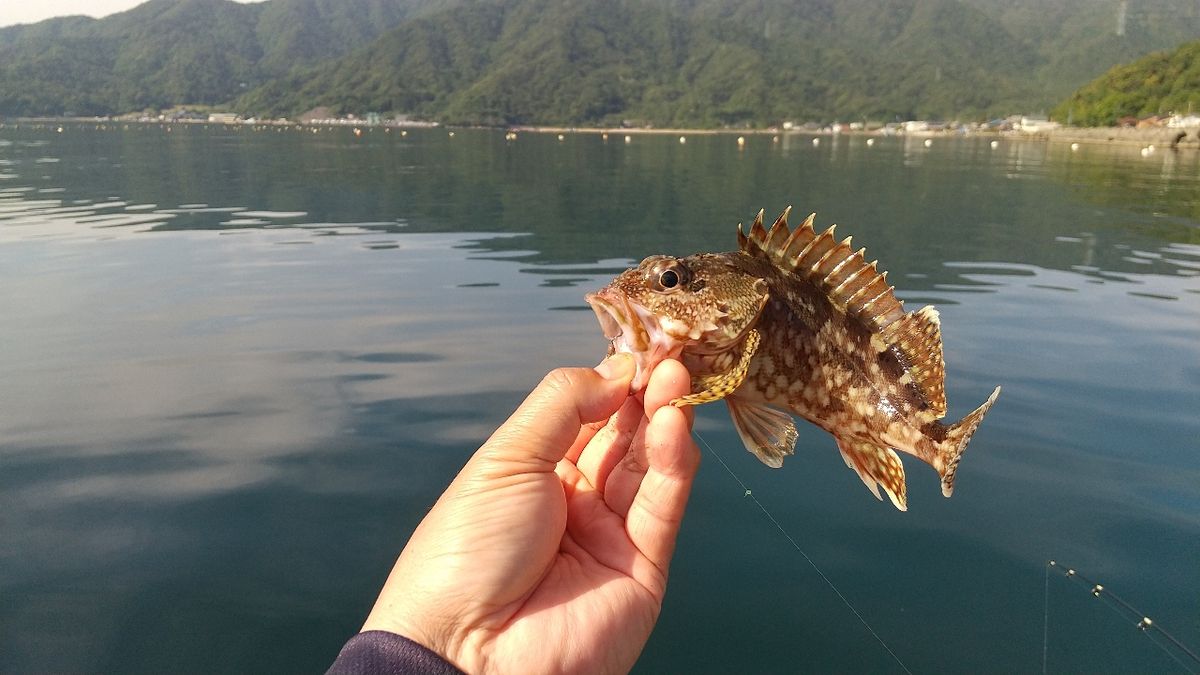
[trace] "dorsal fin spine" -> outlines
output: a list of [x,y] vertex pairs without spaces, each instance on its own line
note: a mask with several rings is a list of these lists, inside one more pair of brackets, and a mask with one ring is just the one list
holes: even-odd
[[796,269],[804,268],[808,268],[810,273],[820,259],[834,246],[834,228],[837,226],[831,226],[830,228],[815,237],[804,249],[797,257],[794,265]]
[[767,234],[767,238],[764,244],[764,248],[768,254],[772,259],[778,260],[782,259],[783,245],[788,238],[790,234],[787,223],[787,216],[790,206],[775,221]]
[[807,233],[802,225],[790,234],[789,239],[785,242],[781,256],[782,260],[791,267],[797,256],[797,253],[810,241],[811,233],[811,227]]
[[[852,272],[837,284],[831,291],[832,294],[840,296],[853,282],[867,272],[871,272],[874,269],[868,265],[860,265],[857,269]],[[856,261],[860,261],[864,259],[863,255],[865,251],[865,248],[857,251],[852,258],[848,258],[846,262]],[[845,298],[848,305],[854,296],[851,295]],[[839,268],[834,270],[834,274],[841,269]]]
[[763,248],[762,245],[766,238],[767,233],[763,226],[763,220],[764,210],[760,209],[751,227],[750,238],[754,240],[758,243],[760,248]]
[[800,261],[804,259],[813,248],[828,232],[828,231],[816,235],[814,230],[814,236],[800,252],[795,255],[795,264],[799,266]]
[[839,243],[824,253],[811,267],[811,271],[815,273],[819,271],[822,266],[841,248],[841,244]]
[[864,313],[877,301],[888,294],[888,293],[893,291],[892,287],[888,286],[882,291],[870,299],[861,304],[861,308]]
[[[866,283],[847,300],[849,302],[854,302],[864,298],[872,298],[883,290],[886,290],[886,285],[876,270],[877,262],[873,262],[867,268],[876,272]],[[866,293],[872,292],[874,288],[874,295],[866,295]]]
[[786,229],[788,228],[788,223],[787,219],[793,206],[789,205],[784,210],[776,220],[774,224],[772,230],[775,227],[781,226]]
[[[849,264],[857,262],[855,252],[845,256],[842,260],[833,267],[825,276],[825,282],[830,282],[838,273],[841,270]],[[850,237],[848,237],[842,243],[849,251]],[[836,292],[837,285],[830,288],[831,293]],[[840,244],[837,250],[840,249]]]

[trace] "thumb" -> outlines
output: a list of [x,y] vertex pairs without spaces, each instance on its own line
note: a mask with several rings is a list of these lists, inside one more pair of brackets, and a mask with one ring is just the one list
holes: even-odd
[[512,415],[481,448],[481,452],[491,458],[502,461],[528,462],[532,461],[545,462],[549,471],[562,459],[579,434],[582,425],[606,419],[615,413],[629,396],[629,387],[637,367],[629,355],[619,354],[608,359],[595,369],[585,368],[561,368],[550,372]]

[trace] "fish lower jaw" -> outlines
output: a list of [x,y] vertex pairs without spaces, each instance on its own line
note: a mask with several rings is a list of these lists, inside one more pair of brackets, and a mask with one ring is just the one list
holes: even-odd
[[588,294],[585,299],[592,307],[606,336],[611,341],[611,354],[627,353],[634,357],[637,370],[630,389],[636,392],[644,389],[654,368],[664,360],[679,357],[685,343],[666,329],[659,317],[637,304],[629,302],[627,298],[603,291],[595,294]]
[[631,390],[635,392],[643,390],[646,386],[653,370],[658,364],[667,359],[679,357],[684,345],[668,337],[664,334],[650,334],[646,345],[630,345],[626,333],[612,340],[613,353],[619,354],[623,353],[630,354],[634,359],[637,369],[631,385]]

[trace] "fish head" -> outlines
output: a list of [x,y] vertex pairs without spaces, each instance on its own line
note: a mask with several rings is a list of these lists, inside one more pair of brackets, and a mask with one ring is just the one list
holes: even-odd
[[595,312],[606,338],[610,340],[610,353],[630,353],[636,361],[637,371],[632,386],[634,392],[644,388],[654,367],[663,360],[684,354],[715,354],[731,349],[740,343],[756,322],[768,297],[768,285],[763,279],[743,271],[736,263],[737,254],[701,254],[680,258],[662,255],[652,256],[616,277],[608,286],[585,297]]

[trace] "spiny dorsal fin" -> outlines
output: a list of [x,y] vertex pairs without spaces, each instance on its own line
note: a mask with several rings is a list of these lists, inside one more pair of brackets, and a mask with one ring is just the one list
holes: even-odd
[[907,358],[909,363],[908,372],[929,402],[933,420],[944,417],[946,410],[944,383],[944,363],[939,314],[933,306],[927,306],[915,312],[910,313],[886,328],[881,335],[888,344],[898,346]]
[[787,220],[791,207],[787,208],[768,231],[762,225],[762,211],[757,217],[748,236],[743,235],[739,224],[739,247],[743,252],[767,257],[779,268],[798,274],[820,289],[837,308],[862,321],[874,332],[879,333],[905,316],[902,305],[886,281],[886,272],[878,273],[875,262],[867,264],[864,249],[853,250],[850,237],[838,242],[834,236],[836,224],[818,235],[813,228],[814,213],[793,231],[789,231]]
[[762,210],[758,215],[748,236],[743,235],[739,224],[739,247],[743,252],[767,258],[779,268],[799,275],[821,290],[835,307],[862,322],[874,333],[879,334],[886,346],[897,346],[906,358],[910,376],[929,402],[932,419],[939,419],[945,415],[944,366],[938,314],[931,306],[914,313],[906,313],[887,281],[887,272],[878,272],[877,261],[866,263],[865,248],[853,249],[850,236],[838,242],[835,236],[835,224],[818,234],[813,227],[815,214],[811,215],[793,231],[789,231],[787,220],[791,207],[787,208],[767,231],[762,224]]

